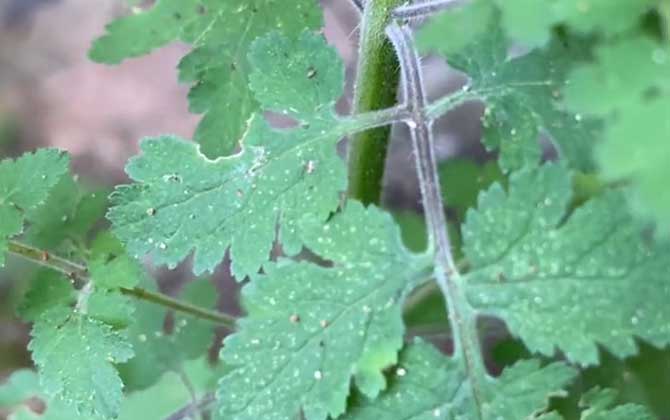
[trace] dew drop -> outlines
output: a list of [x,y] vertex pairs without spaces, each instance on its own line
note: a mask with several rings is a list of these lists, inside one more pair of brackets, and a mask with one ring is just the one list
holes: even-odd
[[316,370],[314,373],[314,378],[317,380],[321,380],[323,378],[323,374],[320,370]]

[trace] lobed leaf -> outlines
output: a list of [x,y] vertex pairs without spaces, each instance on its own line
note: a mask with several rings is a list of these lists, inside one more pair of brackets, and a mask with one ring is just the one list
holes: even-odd
[[[398,367],[391,376],[389,388],[378,398],[373,400],[362,398],[357,399],[342,420],[375,420],[381,418],[393,418],[409,420],[486,419],[529,419],[546,408],[550,396],[564,394],[562,390],[576,375],[575,370],[559,362],[542,367],[537,360],[522,361],[504,371],[499,378],[486,381],[485,389],[480,390],[480,401],[476,400],[461,360],[450,358],[440,353],[429,344],[419,340],[402,351]],[[478,404],[482,411],[478,412]]]
[[496,316],[505,320],[512,333],[521,337],[530,350],[551,355],[558,347],[569,360],[584,364],[593,364],[598,362],[597,345],[602,345],[620,358],[636,353],[635,336],[660,346],[670,343],[670,309],[667,304],[670,295],[668,243],[656,243],[642,236],[639,225],[634,222],[626,209],[620,193],[609,191],[579,207],[570,215],[566,214],[570,198],[570,175],[562,165],[548,164],[536,170],[525,170],[512,175],[508,193],[496,184],[480,197],[478,210],[469,212],[463,230],[465,242],[464,251],[473,268],[467,275],[467,298],[471,306],[482,313]]
[[96,61],[113,64],[128,58],[147,54],[152,50],[177,40],[191,44],[194,48],[179,64],[180,81],[194,83],[189,95],[191,111],[204,114],[194,137],[202,146],[202,153],[212,158],[233,153],[245,129],[247,121],[251,115],[259,110],[259,105],[248,86],[249,63],[247,59],[247,52],[255,39],[273,31],[280,31],[290,37],[296,37],[305,29],[318,29],[322,23],[321,10],[315,0],[294,0],[288,6],[283,0],[159,0],[152,8],[117,20],[108,26],[106,34],[94,42],[89,55]]
[[306,419],[311,420],[335,417],[344,413],[352,377],[362,393],[374,398],[386,385],[382,370],[394,364],[403,342],[402,302],[407,295],[422,279],[421,273],[430,263],[408,253],[403,246],[399,231],[389,216],[372,207],[366,209],[358,202],[349,202],[345,211],[337,214],[325,225],[317,218],[305,223],[304,237],[306,246],[330,262],[324,267],[313,263],[282,260],[265,268],[266,272],[243,289],[243,303],[248,316],[239,323],[239,331],[226,339],[222,354],[223,360],[235,368],[221,380],[218,397],[222,416],[228,419],[293,419],[302,410]]
[[348,128],[336,118],[332,109],[343,83],[343,68],[334,51],[327,47],[323,38],[306,32],[295,41],[274,33],[255,42],[250,58],[255,68],[250,84],[268,110],[285,113],[299,122],[298,128],[274,129],[258,114],[252,119],[240,152],[233,156],[210,160],[201,154],[196,145],[171,136],[146,140],[141,145],[143,154],[132,159],[125,170],[136,184],[117,188],[111,199],[113,206],[108,214],[117,235],[134,255],[151,254],[155,262],[173,267],[194,250],[194,270],[196,274],[213,270],[220,262],[229,246],[232,260],[232,271],[239,280],[256,272],[268,258],[279,225],[279,238],[286,253],[294,254],[300,251],[303,242],[297,223],[305,213],[324,220],[339,204],[341,191],[346,189],[345,166],[335,152],[336,144]]
[[[533,50],[526,54],[511,59],[508,55],[508,45],[500,24],[498,11],[488,1],[478,0],[439,16],[419,32],[417,41],[422,50],[440,52],[452,67],[465,73],[471,80],[466,88],[479,95],[486,104],[483,120],[484,131],[483,141],[487,149],[500,149],[500,167],[507,172],[530,165],[537,165],[543,155],[538,135],[546,131],[551,137],[560,155],[574,167],[582,169],[592,168],[591,150],[596,128],[595,124],[577,115],[566,112],[560,102],[560,91],[566,83],[568,70],[572,60],[579,56],[573,45],[555,42],[544,49]],[[474,26],[483,26],[479,37],[455,44],[451,41],[445,42],[443,34],[472,26],[470,20],[459,19],[464,10],[474,9],[479,22]]]

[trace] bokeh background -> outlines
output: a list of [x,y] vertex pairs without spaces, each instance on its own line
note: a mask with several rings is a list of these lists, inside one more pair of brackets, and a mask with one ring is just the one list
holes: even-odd
[[[45,146],[63,148],[71,154],[73,170],[90,189],[105,191],[127,180],[123,168],[127,159],[138,151],[138,142],[142,137],[170,133],[190,138],[200,117],[188,112],[187,96],[188,86],[177,83],[177,63],[188,50],[187,46],[173,44],[144,57],[125,61],[114,68],[94,63],[87,58],[87,51],[93,39],[102,34],[106,23],[130,11],[128,2],[121,0],[0,0],[0,156],[15,157],[26,151]],[[488,182],[499,177],[494,168],[479,171],[492,157],[479,145],[482,105],[470,102],[437,121],[436,128],[439,156],[445,163],[441,171],[452,187],[453,194],[469,194],[469,189],[460,187],[472,173]],[[587,387],[596,379],[622,391],[625,399],[651,404],[658,414],[670,419],[670,401],[666,397],[670,384],[670,354],[643,346],[642,356],[621,362],[603,353],[604,367],[585,371],[578,387]],[[384,201],[402,223],[407,240],[417,249],[421,248],[425,235],[420,216],[420,203],[409,140],[402,128],[394,130],[388,162]],[[29,338],[29,325],[19,322],[14,311],[32,275],[32,268],[15,259],[9,259],[7,270],[0,271],[0,383],[16,369],[32,366],[26,348]],[[339,112],[348,113],[351,98],[353,71],[356,60],[358,14],[346,0],[322,0],[326,19],[325,35],[347,65],[347,92],[338,105]],[[496,371],[526,353],[523,346],[509,337],[502,325],[484,321],[484,339],[492,370]],[[424,60],[428,90],[434,98],[459,88],[466,79],[438,60],[428,57]],[[219,307],[226,312],[238,313],[237,298],[238,288],[224,263],[212,279],[221,293]],[[177,294],[189,277],[187,267],[171,271],[153,269],[162,292]],[[420,322],[431,332],[431,323],[442,323],[442,303],[437,296],[422,313],[412,314],[413,321]],[[449,350],[449,338],[436,333],[433,338],[437,344]],[[449,208],[451,221],[461,219],[464,208]]]

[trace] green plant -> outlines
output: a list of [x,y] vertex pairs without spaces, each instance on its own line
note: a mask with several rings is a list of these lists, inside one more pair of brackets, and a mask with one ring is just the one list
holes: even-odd
[[[476,0],[465,2],[443,0],[405,4],[392,0],[367,0],[363,11],[362,43],[354,114],[337,116],[333,106],[342,93],[344,68],[320,34],[320,10],[315,1],[241,0],[159,0],[155,6],[112,23],[90,51],[94,60],[111,63],[146,53],[176,39],[194,46],[180,65],[180,79],[194,83],[190,98],[193,111],[205,113],[193,143],[171,136],[147,139],[125,169],[134,183],[118,187],[109,197],[110,232],[99,233],[89,245],[89,230],[107,205],[96,194],[82,194],[69,174],[66,154],[45,149],[0,164],[1,247],[47,268],[32,282],[18,313],[33,324],[31,348],[39,373],[18,371],[0,391],[0,406],[15,406],[33,395],[44,399],[48,408],[41,417],[21,407],[12,418],[145,418],[149,418],[296,419],[556,419],[645,419],[667,414],[644,382],[643,368],[629,370],[644,392],[618,398],[611,381],[591,381],[588,367],[637,355],[640,345],[649,356],[670,343],[670,246],[667,235],[670,201],[663,184],[670,144],[670,4],[665,0]],[[401,123],[409,127],[428,233],[428,249],[414,254],[406,248],[393,217],[377,207],[390,124]],[[245,282],[242,301],[246,314],[240,320],[212,310],[214,292],[204,279],[190,283],[181,301],[157,293],[137,259],[148,254],[153,262],[173,268],[192,254],[195,275],[213,271],[229,250],[235,278]],[[498,167],[461,164],[439,170],[431,125],[439,117],[472,99],[485,102],[483,143],[498,154]],[[427,100],[418,53],[437,53],[470,78],[465,88],[431,102]],[[526,349],[509,353],[510,365],[495,377],[484,363],[483,321],[500,319]],[[421,337],[423,319],[430,319],[453,341],[453,354],[446,356]],[[217,323],[230,331],[218,362],[207,361],[205,355]],[[438,172],[455,181],[452,207],[461,226],[448,229],[442,195],[450,202],[450,183],[441,186]],[[275,129],[262,115],[263,110],[282,114],[296,122],[291,128]],[[554,162],[544,161],[539,134],[549,135],[560,157]],[[352,135],[348,170],[336,153],[336,143]],[[435,14],[414,39],[407,20]],[[166,311],[174,311],[174,331],[161,332]],[[278,239],[284,255],[271,262],[269,254]],[[668,361],[662,353],[648,358],[659,367]],[[523,45],[527,52],[510,56],[511,45]],[[392,104],[398,79],[403,101]]]

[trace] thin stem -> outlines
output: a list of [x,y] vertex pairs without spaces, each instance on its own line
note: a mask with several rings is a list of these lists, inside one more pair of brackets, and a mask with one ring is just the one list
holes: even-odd
[[[85,298],[92,284],[87,267],[52,254],[45,251],[17,241],[9,241],[8,248],[10,253],[47,268],[63,274],[74,284],[77,289],[81,289],[78,305],[85,305]],[[120,292],[124,295],[155,304],[202,319],[208,320],[222,325],[231,330],[236,330],[236,318],[216,311],[206,309],[175,299],[163,294],[135,287],[136,288],[119,288]]]
[[422,2],[415,4],[409,4],[398,7],[392,13],[392,17],[399,19],[405,19],[418,18],[432,15],[443,10],[458,6],[466,3],[468,0],[429,0],[431,1]]
[[216,311],[203,308],[168,296],[163,294],[149,291],[147,289],[137,288],[120,288],[122,294],[136,298],[143,301],[149,302],[180,312],[191,315],[198,318],[211,321],[221,325],[232,331],[236,330],[236,318],[232,316]]
[[430,245],[434,250],[436,280],[447,302],[447,309],[454,337],[455,353],[463,356],[467,376],[470,378],[470,384],[479,419],[482,420],[483,387],[480,382],[485,376],[485,369],[480,347],[475,314],[466,302],[459,272],[452,255],[439,180],[432,128],[432,120],[427,117],[425,110],[427,101],[420,66],[419,58],[411,32],[407,26],[401,27],[393,23],[388,30],[388,34],[396,49],[401,67],[403,93],[413,120],[409,123],[424,209],[429,233]]
[[[364,4],[360,36],[359,58],[354,91],[353,115],[389,107],[396,103],[399,70],[397,61],[392,47],[384,35],[384,29],[389,22],[391,11],[404,0],[367,0]],[[359,200],[366,204],[380,202],[385,165],[391,127],[384,126],[358,133],[350,139],[348,155],[349,197]]]

